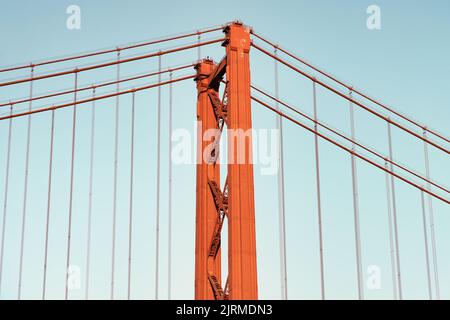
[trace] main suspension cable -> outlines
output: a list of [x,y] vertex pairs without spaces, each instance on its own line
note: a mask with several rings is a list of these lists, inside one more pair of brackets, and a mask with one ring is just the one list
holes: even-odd
[[420,179],[436,187],[445,192],[450,194],[450,190],[432,181],[428,178],[411,170],[406,167],[395,162],[388,157],[381,154],[350,138],[336,130],[327,125],[323,124],[322,122],[318,121],[281,100],[275,97],[260,89],[253,85],[251,85],[251,88],[265,96],[277,102],[284,106],[290,110],[314,123],[317,123],[321,127],[336,135],[345,140],[355,145],[377,157],[381,159],[385,160],[391,164]]
[[114,97],[118,95],[122,95],[127,94],[134,92],[145,90],[160,86],[195,78],[196,75],[189,75],[185,76],[171,80],[149,85],[144,86],[130,89],[123,91],[104,95],[86,99],[82,100],[79,100],[63,104],[39,109],[35,109],[31,111],[18,113],[6,116],[0,117],[0,121],[2,120],[6,120],[11,118],[22,117],[30,114],[34,114],[68,107],[76,105],[83,104],[90,102],[108,98]]
[[450,154],[450,150],[436,143],[409,129],[403,125],[376,111],[353,99],[323,82],[296,67],[280,58],[275,56],[271,53],[264,49],[253,43],[252,42],[252,46],[272,58],[277,60],[282,63],[289,68],[304,76],[312,81],[317,83],[328,90],[353,103],[388,123],[392,124],[411,135],[423,141],[448,154]]
[[[426,128],[425,126],[415,121],[403,114],[386,105],[375,99],[370,97],[366,94],[352,86],[348,85],[308,62],[291,53],[263,37],[252,30],[251,33],[257,38],[269,45],[276,48],[291,58],[299,62],[329,79],[346,88],[352,91],[362,97],[375,104],[392,113],[402,119],[422,129]],[[446,137],[434,130],[427,129],[431,133],[435,136],[449,143],[450,143],[450,138]]]
[[450,200],[447,199],[433,192],[402,176],[385,168],[372,160],[356,152],[354,152],[349,148],[324,135],[320,133],[315,133],[315,131],[304,124],[298,121],[282,112],[277,110],[266,103],[251,95],[251,99],[255,101],[270,110],[281,115],[285,118],[292,122],[317,135],[323,139],[346,151],[351,154],[353,154],[359,158],[383,171],[387,172],[391,175],[402,181],[407,183],[420,190],[422,190],[426,193],[431,195],[435,198],[438,199],[447,204],[450,204]]
[[32,81],[39,80],[61,76],[88,71],[101,68],[112,66],[119,64],[131,62],[160,56],[172,53],[190,49],[219,42],[223,42],[226,38],[221,38],[213,40],[197,43],[163,51],[159,51],[157,52],[139,56],[127,58],[122,59],[99,64],[85,67],[77,68],[69,70],[53,73],[27,78],[21,79],[0,83],[0,87],[8,86]]
[[122,46],[112,49],[104,50],[83,54],[62,58],[42,61],[18,66],[0,69],[0,73],[5,72],[40,66],[52,64],[85,58],[101,55],[113,53],[119,50],[123,51],[151,45],[161,43],[177,40],[190,37],[197,35],[209,33],[223,29],[223,25],[219,27],[210,28],[202,30],[199,30],[194,33],[188,33],[145,42],[131,45],[126,45]]
[[[153,72],[139,75],[127,78],[123,78],[118,80],[101,83],[94,84],[76,89],[76,93],[78,92],[95,89],[116,84],[121,83],[132,81],[154,76],[161,74],[168,73],[180,70],[189,68],[195,66],[195,64],[189,64],[185,65],[166,69],[160,72]],[[27,98],[4,103],[0,103],[0,108],[2,107],[34,101],[38,100],[45,99],[68,94],[73,94],[75,91],[74,89],[70,90],[63,91],[37,96],[31,98]]]

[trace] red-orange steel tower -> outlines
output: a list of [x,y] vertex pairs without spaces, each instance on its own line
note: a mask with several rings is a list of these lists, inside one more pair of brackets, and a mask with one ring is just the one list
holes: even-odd
[[[219,64],[207,59],[202,61],[196,66],[198,95],[197,110],[198,127],[196,232],[195,299],[257,299],[257,276],[254,195],[252,151],[249,53],[250,47],[250,30],[241,23],[232,23],[224,29],[226,40],[223,44],[226,48],[226,56]],[[220,138],[226,124],[227,129],[228,159],[228,175],[221,190],[218,159]],[[222,227],[226,217],[228,222],[228,279],[223,289],[221,281],[221,255],[220,248]],[[219,88],[226,73],[226,83],[222,100],[219,95]]]

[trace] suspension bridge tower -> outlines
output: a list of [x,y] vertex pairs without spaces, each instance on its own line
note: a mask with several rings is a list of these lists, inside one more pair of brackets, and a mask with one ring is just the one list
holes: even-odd
[[[209,59],[202,60],[196,65],[197,75],[196,79],[198,96],[197,104],[198,136],[196,191],[196,231],[195,266],[195,298],[203,300],[208,299],[229,299],[238,300],[245,299],[254,300],[258,298],[255,223],[254,186],[252,154],[250,82],[249,56],[250,46],[250,29],[238,21],[225,27],[226,39],[223,44],[226,49],[226,56],[218,64]],[[221,230],[226,219],[228,226],[228,278],[223,286],[221,279]],[[219,156],[220,139],[225,126],[227,130],[227,168],[228,174],[221,188]],[[225,86],[222,96],[218,93],[221,85]]]

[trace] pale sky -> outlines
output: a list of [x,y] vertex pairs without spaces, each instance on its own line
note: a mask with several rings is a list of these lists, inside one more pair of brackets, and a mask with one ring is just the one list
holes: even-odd
[[[294,53],[417,120],[449,136],[450,102],[449,63],[450,5],[448,1],[363,1],[228,1],[227,6],[199,1],[44,1],[2,1],[0,13],[0,65],[7,66],[121,45],[218,25],[237,19]],[[303,129],[285,122],[284,140],[288,299],[320,299],[319,259],[313,136]],[[350,156],[326,142],[320,142],[326,297],[332,299],[353,299],[357,297]],[[136,94],[136,130],[132,281],[132,298],[155,299],[156,122],[157,89]],[[89,297],[108,300],[110,294],[114,140],[114,98],[97,103],[92,227],[93,233]],[[23,298],[40,299],[42,284],[51,113],[42,113],[32,118],[30,162],[22,289]],[[375,290],[364,287],[366,299],[393,298],[389,246],[385,178],[384,172],[358,161],[362,254],[364,282],[368,280],[371,266],[379,267],[381,288]],[[72,108],[56,111],[52,203],[49,245],[48,299],[64,298],[64,274],[66,257]],[[192,299],[194,295],[195,165],[173,165],[173,220],[172,299]],[[255,194],[259,298],[277,299],[281,298],[278,219],[277,175],[261,175],[261,165],[255,164]],[[427,299],[427,286],[420,192],[398,181],[396,187],[403,294],[406,299]],[[13,121],[10,177],[1,299],[15,299],[17,294],[26,143],[26,117]],[[83,299],[85,290],[87,214],[91,105],[84,105],[78,111],[76,144],[72,252],[72,264],[81,268],[81,288],[69,292],[70,299]],[[116,298],[126,298],[127,281],[131,99],[129,95],[120,98],[120,123],[117,215]],[[162,89],[161,180],[161,210],[159,298],[167,299],[168,230],[168,123],[169,89]],[[441,298],[450,299],[450,257],[447,253],[450,223],[450,206],[433,200]],[[174,85],[173,129],[187,129],[195,139],[196,88],[193,80]],[[280,97],[312,115],[312,83],[280,65]],[[349,134],[349,106],[347,101],[318,89],[318,116],[322,121]],[[386,124],[356,108],[356,137],[382,153],[387,153]],[[399,162],[425,174],[423,143],[393,129],[394,156]],[[274,93],[273,62],[252,48],[251,53],[252,83]],[[446,186],[450,186],[450,160],[447,154],[430,147],[431,177]],[[0,211],[3,216],[8,121],[0,121]],[[72,88],[73,76],[35,82],[34,94]],[[275,129],[276,115],[253,103],[254,129]],[[79,86],[115,79],[115,67],[79,75]],[[162,68],[196,62],[198,52],[194,50],[162,57]],[[121,66],[122,76],[157,70],[157,58]],[[26,97],[30,88],[26,84],[0,89],[0,101]],[[374,4],[381,8],[381,30],[369,30],[366,25],[368,6]],[[81,8],[81,30],[68,30],[66,8],[74,4]],[[135,55],[198,41],[194,38],[158,46],[142,48],[126,54]],[[202,48],[201,55],[219,61],[226,51],[217,44]],[[26,71],[0,74],[0,83],[10,78],[30,76]],[[112,55],[75,62],[83,65],[116,58]],[[221,32],[203,36],[206,40],[222,37]],[[157,78],[140,80],[136,86],[154,82]],[[53,68],[41,67],[35,73],[45,73]],[[187,75],[195,71],[188,69],[176,74]],[[56,69],[64,69],[71,64],[60,64]],[[59,102],[73,99],[68,96],[55,101]],[[36,108],[53,102],[33,104]],[[90,91],[79,96],[90,97]]]

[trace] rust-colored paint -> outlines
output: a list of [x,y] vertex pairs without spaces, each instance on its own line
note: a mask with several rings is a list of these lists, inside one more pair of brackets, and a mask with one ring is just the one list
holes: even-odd
[[[252,139],[250,135],[245,144],[245,155],[240,155],[236,150],[237,145],[231,141],[232,136],[228,135],[228,174],[229,192],[228,215],[229,243],[228,247],[229,271],[229,298],[234,300],[243,299],[258,299],[257,280],[257,269],[255,223],[253,162],[252,157]],[[252,129],[251,110],[249,54],[250,48],[250,30],[242,24],[234,23],[226,28],[226,43],[227,65],[226,75],[228,84],[228,128],[232,130],[241,129],[245,132]],[[244,163],[235,163],[238,158],[244,159]]]
[[[197,201],[196,214],[196,242],[195,299],[245,299],[254,300],[258,298],[257,287],[257,272],[253,169],[252,155],[250,77],[249,63],[250,31],[247,27],[239,23],[233,23],[225,28],[226,38],[224,45],[226,49],[226,57],[217,65],[209,60],[202,60],[197,66],[197,86],[198,96],[197,109],[198,127]],[[212,141],[202,138],[207,130],[223,128],[225,122],[228,129],[228,176],[223,190],[220,189],[219,165],[214,162],[205,162],[203,155]],[[224,289],[220,280],[220,235],[225,216],[228,221],[228,279]],[[218,90],[225,72],[226,74],[225,102],[219,99]]]
[[206,163],[203,158],[206,149],[211,142],[205,141],[202,137],[207,130],[217,128],[217,123],[208,93],[208,77],[215,68],[215,64],[210,60],[203,60],[197,66],[197,90],[198,94],[197,107],[197,118],[198,124],[197,133],[198,137],[197,152],[196,195],[196,238],[195,261],[195,299],[205,300],[215,298],[208,277],[209,274],[214,274],[220,282],[221,276],[221,271],[220,248],[214,261],[208,258],[208,254],[210,247],[217,216],[217,211],[215,206],[213,197],[208,184],[208,179],[216,181],[220,186],[220,171],[218,165]]

